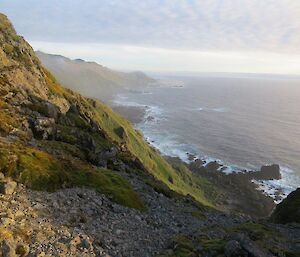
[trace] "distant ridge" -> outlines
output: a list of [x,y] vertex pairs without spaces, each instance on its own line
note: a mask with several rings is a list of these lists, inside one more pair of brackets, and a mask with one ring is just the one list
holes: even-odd
[[155,80],[149,77],[140,71],[127,73],[112,70],[95,62],[90,62],[80,59],[72,60],[61,55],[47,54],[39,51],[35,52],[45,67],[51,71],[56,77],[60,83],[73,90],[75,90],[89,97],[96,97],[106,102],[113,95],[121,91],[128,89],[136,89],[144,87],[155,82]]

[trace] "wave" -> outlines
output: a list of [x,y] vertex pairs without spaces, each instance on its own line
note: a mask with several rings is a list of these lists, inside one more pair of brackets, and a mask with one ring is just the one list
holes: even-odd
[[142,123],[137,125],[146,124],[147,122],[147,124],[155,122],[157,123],[159,121],[165,118],[165,117],[162,116],[163,112],[163,109],[157,106],[151,105],[142,104],[132,101],[127,100],[129,99],[128,96],[125,96],[120,94],[118,95],[117,95],[113,101],[113,104],[119,106],[133,107],[137,107],[144,108],[145,112],[144,118]]
[[[141,107],[145,109],[144,121],[136,125],[142,132],[147,142],[160,151],[164,155],[179,158],[186,163],[190,163],[196,159],[200,159],[206,162],[206,164],[215,161],[221,165],[219,171],[227,174],[259,170],[255,165],[247,164],[251,169],[232,164],[227,163],[217,158],[205,155],[196,145],[183,143],[175,134],[171,135],[168,130],[163,131],[162,126],[156,124],[167,119],[162,108],[157,106],[141,104],[133,101],[129,101],[127,96],[119,95],[114,99],[114,104],[125,106]],[[280,202],[283,199],[291,192],[296,189],[300,182],[293,170],[290,169],[283,165],[280,165],[281,169],[282,179],[278,180],[259,180],[261,181],[252,180],[257,185],[259,190],[272,197],[276,203]],[[200,107],[192,110],[218,112],[225,112],[228,110],[224,107],[214,108]]]
[[200,107],[196,108],[192,108],[188,110],[195,111],[202,111],[211,112],[224,113],[228,111],[229,110],[225,107],[212,108],[204,107]]
[[300,183],[300,179],[298,178],[293,170],[289,168],[284,166],[280,166],[280,171],[282,178],[279,180],[251,180],[258,186],[258,190],[262,191],[265,194],[273,198],[275,203],[279,203],[290,193],[295,190],[296,190]]

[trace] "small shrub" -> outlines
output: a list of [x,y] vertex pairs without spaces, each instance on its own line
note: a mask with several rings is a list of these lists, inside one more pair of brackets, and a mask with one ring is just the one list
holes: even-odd
[[11,55],[14,51],[14,47],[13,46],[8,44],[4,44],[3,49],[3,50],[7,55]]

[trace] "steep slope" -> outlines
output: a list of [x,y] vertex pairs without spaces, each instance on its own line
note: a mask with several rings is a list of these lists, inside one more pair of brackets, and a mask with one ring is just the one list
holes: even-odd
[[156,180],[164,183],[169,188],[183,195],[190,195],[200,202],[206,205],[211,205],[205,197],[202,187],[206,182],[195,176],[188,170],[184,172],[174,169],[161,157],[159,153],[145,142],[140,132],[134,129],[129,122],[115,113],[108,107],[97,101],[83,97],[79,94],[61,87],[52,75],[45,69],[41,65],[33,50],[24,39],[16,35],[15,31],[5,16],[0,15],[0,69],[1,73],[0,82],[1,87],[0,102],[1,132],[0,168],[3,173],[35,189],[53,190],[63,186],[85,185],[94,187],[101,192],[112,194],[119,203],[138,208],[143,208],[142,204],[127,182],[112,170],[116,170],[149,175]]
[[271,221],[278,223],[286,224],[287,223],[291,223],[295,222],[296,223],[300,223],[300,188],[298,188],[298,189],[289,194],[286,199],[284,199],[281,203],[277,205],[274,211],[271,216]]
[[[228,215],[211,208],[205,208],[203,204],[210,205],[205,196],[212,200],[217,193],[211,183],[199,177],[195,177],[185,165],[178,161],[173,162],[172,167],[153,149],[146,144],[138,131],[134,130],[130,123],[99,102],[84,97],[60,86],[49,72],[43,68],[29,45],[21,37],[17,36],[12,26],[5,16],[0,14],[0,211],[0,256],[66,256],[87,257],[96,256],[103,257],[112,256],[143,257],[156,256],[160,253],[164,256],[209,256],[213,257],[222,256],[230,257],[241,256],[299,256],[299,227],[262,224],[244,215]],[[181,197],[169,188],[184,195],[190,194],[202,204],[198,204],[190,197]]]
[[58,55],[47,54],[39,51],[36,54],[44,66],[54,74],[58,81],[70,89],[75,90],[86,96],[92,97],[96,97],[101,100],[105,101],[114,94],[126,89],[130,89],[133,90],[138,88],[142,88],[150,84],[156,82],[141,72],[137,72],[127,73],[115,71],[93,62],[89,62],[79,59],[74,60]]

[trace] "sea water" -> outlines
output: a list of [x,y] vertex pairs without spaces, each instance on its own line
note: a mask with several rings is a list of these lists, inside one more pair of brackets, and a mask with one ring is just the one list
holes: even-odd
[[260,188],[272,195],[279,188],[286,194],[300,186],[300,79],[289,77],[249,75],[228,75],[224,76],[210,74],[194,77],[176,77],[160,78],[158,87],[149,87],[143,90],[131,92],[116,96],[114,104],[145,107],[146,111],[144,120],[136,125],[143,133],[146,139],[164,154],[179,157],[184,161],[188,161],[188,152],[208,161],[216,160],[228,166],[225,172],[237,172],[245,169],[250,170],[259,170],[262,165],[275,163],[280,165],[281,169],[282,179],[277,181],[258,181]]

